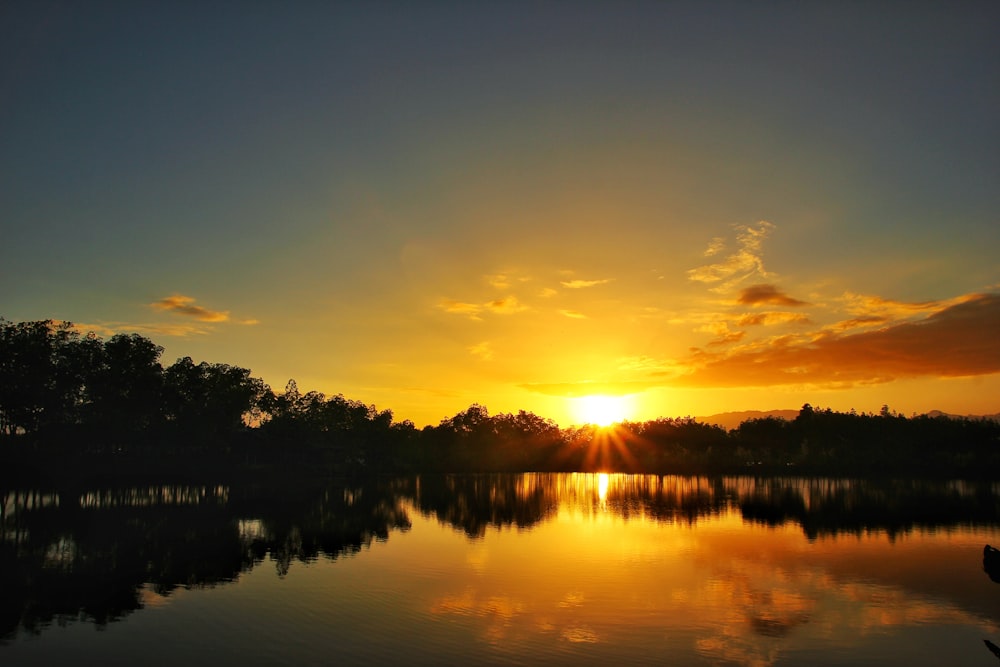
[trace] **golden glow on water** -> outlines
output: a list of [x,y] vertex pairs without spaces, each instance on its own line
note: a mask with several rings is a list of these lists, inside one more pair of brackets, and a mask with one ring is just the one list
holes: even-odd
[[[842,651],[887,631],[917,630],[929,624],[972,624],[988,634],[997,633],[996,623],[976,617],[955,604],[910,590],[906,575],[872,580],[840,570],[836,565],[871,550],[883,552],[889,545],[879,536],[835,540],[811,546],[794,524],[779,528],[749,527],[734,509],[693,524],[658,522],[646,516],[621,517],[616,511],[598,509],[588,516],[561,510],[541,528],[517,536],[503,530],[490,531],[478,545],[483,554],[465,569],[450,573],[445,592],[430,599],[427,606],[430,615],[452,620],[473,619],[482,637],[501,655],[512,645],[536,641],[615,646],[652,653],[674,637],[688,637],[701,659],[768,666],[797,651],[825,647]],[[940,540],[940,536],[917,534],[895,544],[909,558],[918,558],[922,549]],[[608,475],[597,475],[595,498],[603,502],[614,483]],[[642,646],[628,645],[637,638],[652,643]]]
[[[989,664],[982,639],[1000,640],[1000,590],[981,569],[984,543],[1000,544],[1000,527],[967,519],[945,524],[851,523],[838,513],[874,501],[883,517],[887,497],[908,504],[919,481],[874,487],[851,480],[578,473],[432,476],[399,481],[399,496],[375,486],[336,487],[305,516],[281,515],[281,520],[243,518],[226,525],[241,550],[265,539],[272,549],[267,558],[225,585],[169,591],[145,586],[138,600],[146,607],[102,633],[88,633],[104,652],[112,639],[129,646],[152,645],[158,637],[196,635],[200,642],[171,642],[162,647],[165,663],[198,663],[202,644],[216,653],[243,651],[246,664],[322,664],[334,657],[342,664],[737,664],[763,667],[781,664]],[[318,525],[364,531],[371,514],[408,517],[406,522],[350,550],[308,559],[289,549],[290,566],[281,567],[276,551],[319,541]],[[1000,493],[1000,486],[959,482],[934,488],[962,511]],[[12,664],[56,664],[44,640],[4,646]],[[47,572],[77,563],[78,544],[63,540],[45,555]],[[187,508],[149,504],[140,493],[137,508],[162,508],[168,518]],[[87,511],[122,513],[120,504]]]
[[[517,495],[526,499],[540,492],[550,494],[557,508],[530,531],[489,530],[473,545],[461,547],[477,556],[449,575],[444,591],[428,601],[429,614],[446,619],[474,618],[482,637],[501,655],[512,646],[550,640],[567,647],[582,645],[614,647],[646,656],[666,649],[680,637],[692,643],[677,648],[681,656],[693,649],[701,660],[768,666],[803,652],[851,650],[886,632],[911,633],[930,625],[972,625],[986,636],[995,636],[1000,627],[929,586],[936,559],[960,549],[970,553],[970,566],[941,590],[953,593],[991,586],[975,563],[983,542],[997,539],[995,530],[912,531],[900,536],[877,531],[810,540],[795,521],[773,526],[747,523],[739,508],[723,501],[717,510],[694,516],[684,511],[697,499],[768,493],[767,480],[729,478],[722,484],[709,478],[599,473],[520,477]],[[843,482],[804,481],[799,491],[816,505],[843,491]],[[672,511],[654,516],[638,499],[652,497]]]
[[607,498],[608,488],[610,481],[609,475],[606,473],[600,473],[598,476],[598,496],[602,506],[606,504]]

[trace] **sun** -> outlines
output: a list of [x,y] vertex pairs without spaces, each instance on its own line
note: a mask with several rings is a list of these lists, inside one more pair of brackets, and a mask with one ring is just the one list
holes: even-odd
[[627,419],[632,411],[631,396],[611,396],[598,394],[585,396],[573,399],[573,410],[574,418],[580,423],[587,423],[604,427]]

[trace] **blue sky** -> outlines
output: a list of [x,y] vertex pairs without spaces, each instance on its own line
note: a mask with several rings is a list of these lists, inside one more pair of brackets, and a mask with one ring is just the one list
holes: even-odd
[[[528,408],[563,423],[574,420],[572,397],[588,393],[629,397],[634,416],[705,414],[730,409],[797,407],[804,402],[841,408],[996,412],[1000,350],[978,335],[997,322],[1000,189],[1000,52],[996,3],[365,3],[7,2],[0,10],[0,230],[0,314],[9,320],[68,319],[102,334],[137,330],[165,346],[164,363],[186,356],[247,366],[278,390],[293,376],[301,386],[375,403],[417,423],[433,423],[477,401],[498,412]],[[968,350],[963,361],[942,365],[943,348]],[[739,373],[743,361],[774,372]],[[898,342],[915,325],[913,349]],[[884,350],[906,349],[904,364]]]

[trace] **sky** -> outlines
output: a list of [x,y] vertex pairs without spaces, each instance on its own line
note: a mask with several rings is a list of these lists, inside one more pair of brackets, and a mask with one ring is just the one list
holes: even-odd
[[105,337],[135,331],[164,346],[164,366],[181,357],[242,366],[280,392],[291,377],[300,387],[374,404],[420,426],[436,423],[478,402],[494,414],[525,409],[565,425],[587,421],[587,411],[613,402],[622,417],[637,419],[818,406],[841,411],[1000,413],[1000,174],[1000,5],[994,2],[190,2],[63,2],[8,0],[0,5],[0,312],[7,321],[65,320]]

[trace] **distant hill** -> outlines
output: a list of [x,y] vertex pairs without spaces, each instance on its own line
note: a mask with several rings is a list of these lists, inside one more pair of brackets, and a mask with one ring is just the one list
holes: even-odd
[[959,415],[947,413],[937,410],[933,410],[925,414],[929,417],[946,417],[956,419],[966,418],[964,419],[987,420],[996,422],[1000,422],[1000,413],[981,415]]
[[[701,423],[718,425],[727,430],[731,430],[738,427],[743,422],[752,419],[759,419],[769,417],[784,419],[790,421],[795,419],[799,415],[800,410],[775,410],[765,411],[752,410],[748,411],[726,412],[712,415],[695,417]],[[925,414],[929,417],[946,417],[954,419],[982,419],[1000,423],[1000,413],[984,415],[960,415],[948,413],[937,410],[932,410]]]
[[702,416],[694,418],[699,422],[717,425],[727,430],[736,428],[745,421],[752,419],[759,419],[769,417],[773,417],[788,420],[793,420],[799,415],[799,410],[795,409],[787,409],[783,410],[777,410],[763,411],[755,410],[720,413],[708,416]]

